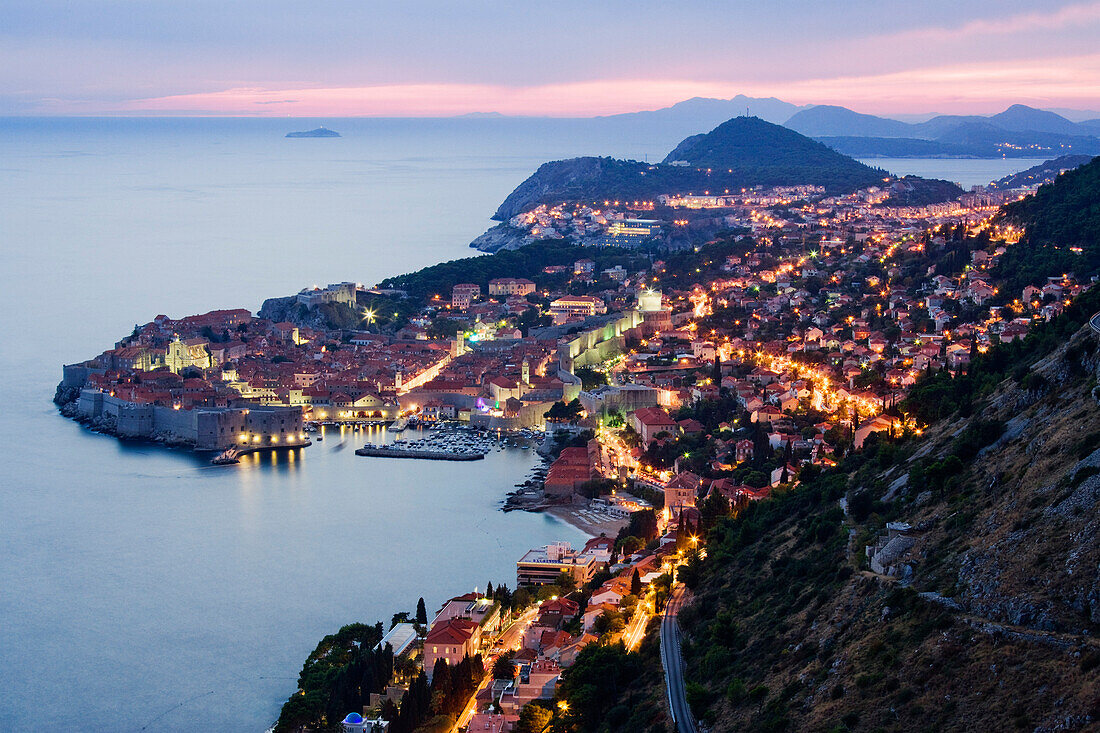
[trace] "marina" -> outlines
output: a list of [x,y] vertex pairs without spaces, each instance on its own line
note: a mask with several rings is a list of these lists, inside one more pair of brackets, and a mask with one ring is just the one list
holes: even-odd
[[401,449],[390,446],[378,446],[368,445],[355,451],[355,455],[373,457],[408,458],[434,460],[467,461],[484,459],[486,453],[474,452],[453,452],[426,450]]
[[526,430],[508,434],[486,432],[473,428],[448,424],[432,429],[423,437],[411,440],[398,440],[385,444],[368,443],[355,451],[356,455],[376,457],[415,458],[434,460],[469,461],[482,459],[492,451],[501,451],[507,448],[526,450],[542,435],[541,431]]

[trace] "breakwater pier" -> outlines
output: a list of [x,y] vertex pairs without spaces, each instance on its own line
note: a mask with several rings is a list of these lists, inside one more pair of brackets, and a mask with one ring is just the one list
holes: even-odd
[[433,460],[465,461],[480,460],[485,458],[485,452],[465,452],[425,449],[402,449],[389,446],[376,446],[368,445],[355,451],[356,455],[363,456],[401,458],[413,458]]

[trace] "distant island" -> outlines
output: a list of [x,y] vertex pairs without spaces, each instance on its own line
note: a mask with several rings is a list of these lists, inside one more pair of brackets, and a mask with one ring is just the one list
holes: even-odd
[[290,132],[286,134],[285,138],[337,138],[342,137],[340,133],[326,128],[322,127],[307,131],[302,131]]

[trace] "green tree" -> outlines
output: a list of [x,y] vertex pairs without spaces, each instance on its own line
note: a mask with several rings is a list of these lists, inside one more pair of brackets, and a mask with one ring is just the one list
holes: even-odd
[[425,602],[423,596],[418,599],[416,610],[416,621],[422,626],[426,626],[428,621]]
[[637,654],[628,652],[623,644],[619,642],[611,645],[590,645],[581,651],[574,663],[564,675],[559,689],[562,698],[568,702],[570,719],[575,722],[577,730],[598,730],[605,719],[607,711],[616,704],[618,697],[643,670],[643,663]]
[[552,711],[543,706],[539,700],[525,705],[520,714],[519,719],[513,728],[513,733],[542,733],[550,723],[553,716]]
[[516,670],[515,665],[512,660],[512,656],[510,653],[500,655],[494,663],[492,673],[494,679],[510,680],[514,679]]
[[635,536],[624,536],[619,542],[619,548],[622,553],[626,555],[631,555],[637,552],[643,548],[645,544],[641,539]]
[[631,576],[630,589],[630,594],[636,596],[640,596],[642,591],[642,585],[638,571],[634,569]]
[[599,636],[621,632],[625,627],[625,621],[622,614],[617,611],[605,610],[593,621],[593,631]]
[[584,409],[577,398],[567,404],[561,401],[555,402],[551,407],[543,416],[553,422],[574,422],[579,418]]
[[609,383],[606,374],[590,367],[581,367],[574,370],[574,375],[581,379],[582,383],[582,389],[588,391]]

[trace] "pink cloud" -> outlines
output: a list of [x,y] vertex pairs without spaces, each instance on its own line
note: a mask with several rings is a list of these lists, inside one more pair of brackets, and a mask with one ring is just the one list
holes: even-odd
[[514,115],[589,116],[658,108],[694,96],[728,98],[740,93],[756,96],[775,96],[797,103],[837,103],[870,112],[916,112],[930,110],[965,112],[994,111],[1012,102],[1057,106],[1093,106],[1100,97],[1100,54],[1067,58],[933,67],[883,74],[766,82],[704,82],[689,80],[603,80],[522,87],[479,84],[413,84],[318,88],[273,88],[241,87],[221,91],[133,100],[112,111],[134,113],[283,116],[443,116],[490,111]]
[[981,36],[996,35],[1007,35],[1094,25],[1100,23],[1100,1],[1065,6],[1052,11],[1036,11],[1003,17],[993,17],[974,20],[955,27],[920,28],[880,37],[876,40],[898,43],[929,42],[956,42]]

